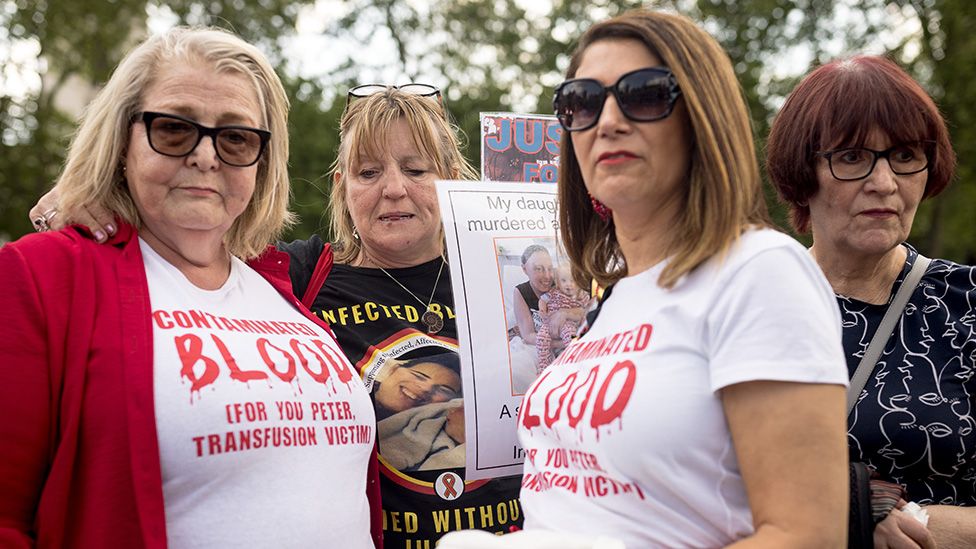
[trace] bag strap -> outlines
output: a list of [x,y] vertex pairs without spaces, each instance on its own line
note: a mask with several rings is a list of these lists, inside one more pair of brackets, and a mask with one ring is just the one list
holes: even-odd
[[331,244],[326,242],[317,262],[308,286],[305,291],[301,301],[306,308],[310,309],[324,282],[330,272],[333,265],[333,254]]
[[908,301],[930,264],[930,259],[918,254],[915,263],[899,288],[891,302],[863,356],[850,382],[847,394],[847,411],[850,415],[866,383],[878,361],[890,336]]

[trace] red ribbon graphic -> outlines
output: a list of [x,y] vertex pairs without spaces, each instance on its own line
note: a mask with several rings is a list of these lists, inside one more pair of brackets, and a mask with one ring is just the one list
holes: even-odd
[[443,485],[445,489],[443,498],[455,497],[459,495],[457,491],[454,488],[455,483],[457,477],[450,475],[445,475],[443,479]]

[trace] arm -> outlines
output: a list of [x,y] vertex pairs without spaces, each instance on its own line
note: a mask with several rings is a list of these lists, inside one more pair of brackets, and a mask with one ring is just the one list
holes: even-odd
[[972,548],[976,538],[976,508],[947,505],[930,505],[923,508],[929,513],[928,529],[931,533],[936,545],[941,549],[957,549]]
[[845,391],[843,386],[835,385],[766,381],[750,381],[727,386],[719,391],[739,463],[753,517],[755,534],[732,545],[737,548],[822,547],[845,547],[847,516],[849,503],[847,453],[844,410]]
[[543,318],[549,318],[549,301],[548,294],[545,294],[539,298],[539,310]]
[[531,312],[517,287],[513,291],[513,304],[516,320],[520,335],[524,342],[529,345],[536,345],[536,332],[533,321]]
[[[741,547],[845,547],[849,501],[849,473],[845,408],[847,371],[841,342],[842,334],[837,303],[823,274],[804,249],[784,239],[783,243],[740,258],[730,254],[728,276],[715,286],[715,298],[708,313],[703,342],[709,353],[712,382],[721,400],[733,442],[753,520],[754,534],[740,541]],[[781,236],[767,233],[768,242]],[[745,251],[753,243],[744,242]]]
[[567,321],[573,322],[578,324],[584,317],[584,309],[577,307],[571,308],[561,309],[552,313],[548,318],[550,327],[554,333],[558,333],[559,328]]
[[[578,326],[582,320],[585,311],[581,308],[569,308],[567,309],[561,309],[552,313],[546,320],[549,326],[550,333],[558,335],[564,323],[569,321]],[[554,337],[551,344],[552,350],[557,353],[567,346],[560,337]]]
[[14,243],[0,248],[0,272],[4,273],[4,284],[0,286],[0,323],[5,327],[0,339],[0,373],[4,381],[0,385],[0,434],[4,450],[0,451],[0,547],[32,547],[35,543],[35,516],[53,451],[51,445],[54,438],[50,428],[54,419],[50,415],[50,378],[55,376],[50,370],[44,311],[36,281],[20,248]]
[[54,210],[58,211],[56,216],[47,215],[49,225],[52,230],[59,230],[70,224],[77,224],[87,227],[98,242],[102,243],[106,242],[109,236],[114,234],[117,228],[115,224],[114,216],[108,211],[100,208],[82,206],[79,211],[61,211],[58,204],[59,198],[59,188],[55,187],[40,198],[35,206],[29,210],[28,217],[32,220]]

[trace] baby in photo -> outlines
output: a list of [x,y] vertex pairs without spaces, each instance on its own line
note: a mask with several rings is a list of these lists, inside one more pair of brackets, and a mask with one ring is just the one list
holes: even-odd
[[539,298],[539,309],[542,314],[544,321],[537,333],[536,345],[537,353],[537,374],[539,374],[555,359],[556,353],[553,348],[551,334],[556,333],[563,344],[560,349],[569,344],[577,332],[581,319],[577,320],[569,316],[563,315],[555,315],[556,311],[581,308],[584,312],[589,305],[591,298],[588,292],[580,288],[573,279],[568,262],[560,262],[556,272],[556,283],[554,288]]

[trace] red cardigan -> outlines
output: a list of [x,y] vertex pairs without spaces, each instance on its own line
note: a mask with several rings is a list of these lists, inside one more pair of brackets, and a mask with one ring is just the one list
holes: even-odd
[[[118,232],[107,245],[99,245],[75,228],[26,236],[0,248],[0,330],[0,468],[0,547],[135,547],[162,548],[166,546],[165,518],[153,396],[152,333],[148,287],[136,230],[122,223]],[[305,316],[328,330],[327,326],[306,310],[292,294],[288,271],[289,256],[270,247],[262,256],[248,263]],[[374,543],[382,548],[381,515],[375,456],[370,462],[367,486]]]

